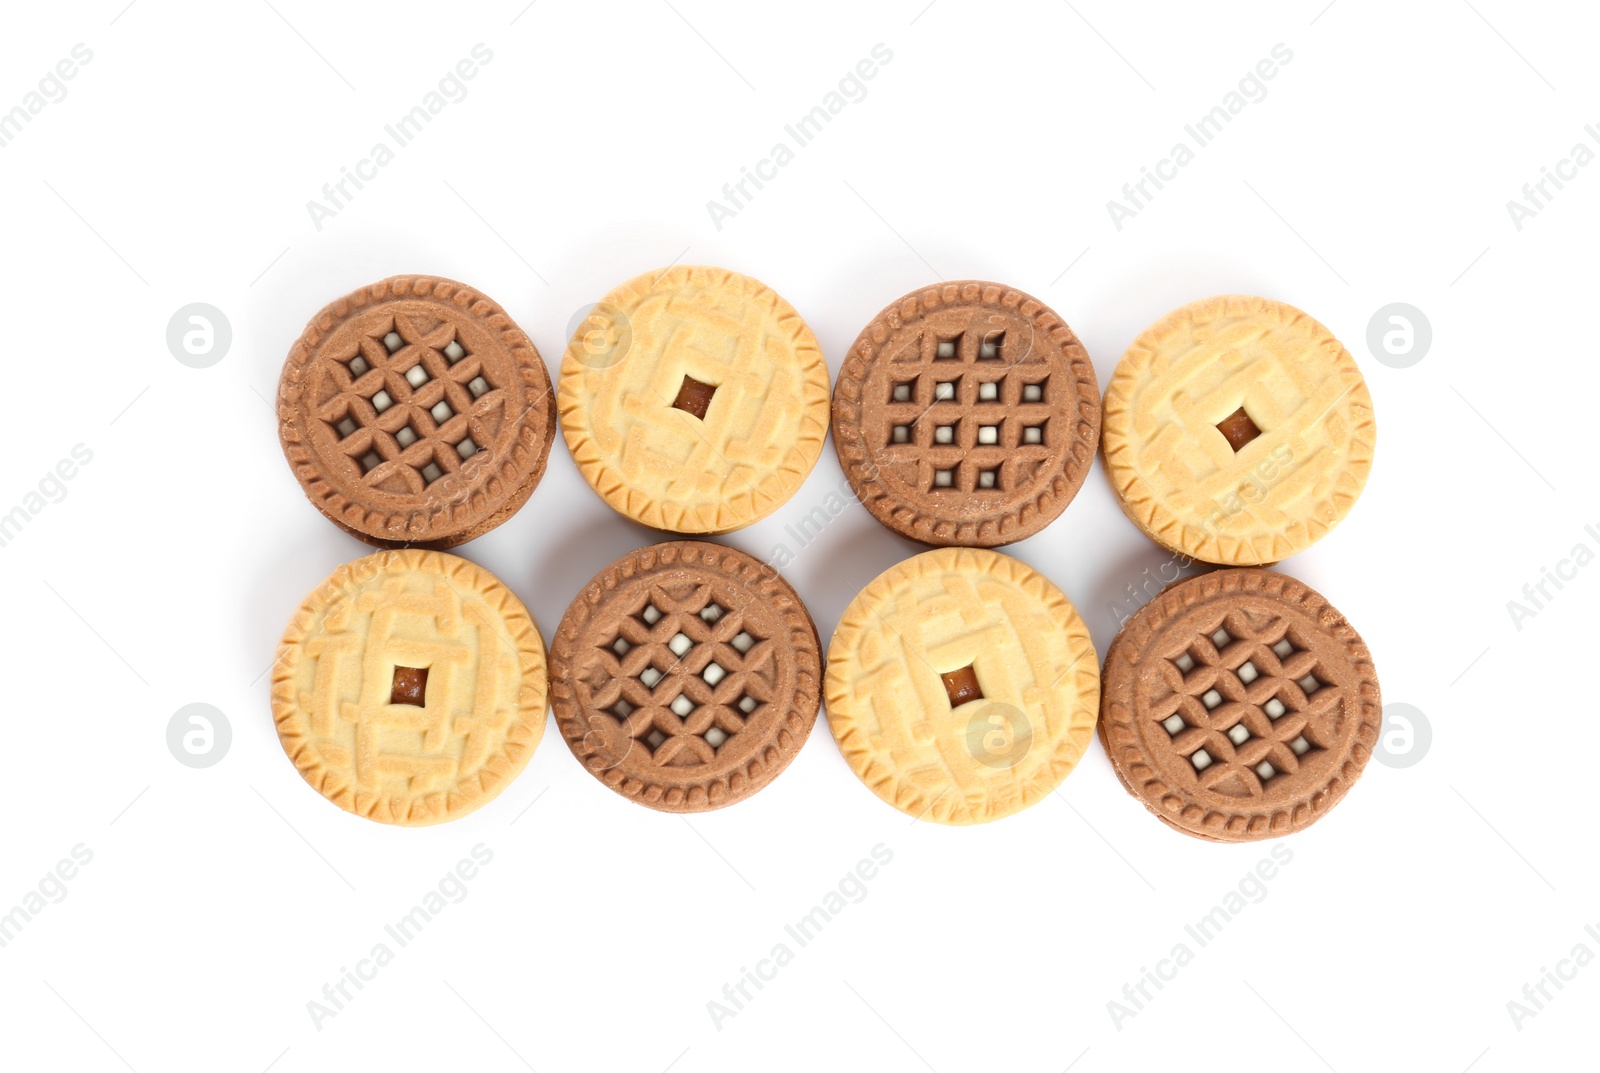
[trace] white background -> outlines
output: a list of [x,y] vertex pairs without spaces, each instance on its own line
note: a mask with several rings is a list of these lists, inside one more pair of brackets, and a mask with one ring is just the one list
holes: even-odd
[[[1046,1071],[1187,1068],[1510,1070],[1591,1067],[1600,967],[1588,966],[1519,1028],[1506,1005],[1581,942],[1600,955],[1600,878],[1592,843],[1596,567],[1586,567],[1519,629],[1506,607],[1581,542],[1600,551],[1594,468],[1594,256],[1600,167],[1588,167],[1519,231],[1505,206],[1598,122],[1592,6],[1511,2],[993,3],[959,0],[751,5],[716,0],[354,4],[102,0],[13,6],[0,42],[0,112],[82,42],[94,58],[0,153],[7,375],[0,513],[19,505],[78,443],[94,457],[0,554],[5,629],[3,912],[81,842],[94,859],[0,951],[0,1066],[119,1070],[415,1068],[672,1071],[818,1068]],[[1294,857],[1253,904],[1134,1017],[1115,1023],[1107,1007],[1268,853],[1271,845],[1213,846],[1168,831],[1122,791],[1097,743],[1059,793],[1009,820],[970,830],[909,823],[854,779],[822,721],[790,770],[749,802],[686,820],[629,804],[583,772],[552,728],[524,774],[486,809],[434,830],[391,829],[342,813],[305,786],[276,742],[263,674],[290,611],[328,571],[366,551],[307,505],[282,459],[269,403],[287,347],[325,301],[389,274],[426,271],[468,281],[503,303],[555,366],[572,316],[619,281],[674,261],[722,265],[762,278],[806,316],[835,371],[855,333],[887,302],[938,277],[996,279],[1034,293],[1075,327],[1105,382],[1135,334],[1170,307],[1216,292],[1262,293],[1308,309],[1343,338],[1368,377],[1381,430],[1371,483],[1342,527],[1281,567],[1327,594],[1371,643],[1388,701],[1416,705],[1433,726],[1432,751],[1405,770],[1377,765],[1323,823],[1284,842]],[[614,516],[582,482],[558,438],[544,481],[519,515],[462,551],[510,583],[548,635],[581,583],[620,554],[661,538]],[[1125,587],[1166,559],[1121,517],[1099,465],[1061,520],[1011,551],[1056,581],[1107,647]],[[852,504],[787,570],[827,638],[854,590],[915,550]],[[1119,232],[1105,207],[1280,42],[1294,58],[1198,158]],[[338,1015],[316,1026],[306,1007],[479,842],[494,861]],[[453,103],[319,231],[306,208],[480,41],[494,56]],[[881,42],[894,59],[745,209],[716,229],[705,207]],[[879,842],[894,861],[736,1016],[716,1026],[706,1008]],[[167,752],[168,718],[196,700],[227,713],[233,747],[216,767],[192,771]],[[1380,365],[1365,343],[1373,312],[1402,300],[1432,320],[1433,349],[1411,369]],[[219,365],[191,370],[167,351],[166,322],[191,301],[222,309],[234,339]],[[761,557],[843,480],[831,448],[784,510],[726,541]]]

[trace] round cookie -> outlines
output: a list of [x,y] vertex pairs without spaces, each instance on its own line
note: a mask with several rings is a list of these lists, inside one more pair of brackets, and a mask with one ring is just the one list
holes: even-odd
[[1024,293],[998,284],[968,281],[937,284],[909,294],[887,307],[860,334],[846,358],[833,395],[832,423],[839,460],[858,498],[881,523],[905,537],[934,545],[1000,546],[1033,535],[1059,516],[1079,489],[1091,465],[1100,435],[1100,398],[1093,366],[1075,334],[1053,311]]
[[522,771],[544,734],[547,678],[543,645],[534,622],[515,595],[487,571],[453,555],[414,549],[376,553],[340,567],[305,600],[284,633],[272,675],[272,711],[282,745],[308,784],[342,808],[378,822],[419,827],[458,818],[486,804]]
[[799,596],[772,568],[737,550],[703,542],[675,541],[640,549],[618,560],[595,577],[571,603],[552,641],[552,706],[563,738],[587,770],[620,795],[665,812],[701,812],[734,804],[766,786],[788,765],[814,726],[820,700],[821,654],[815,627]]
[[1106,469],[1127,516],[1158,544],[1203,562],[1240,566],[1273,563],[1308,548],[1345,516],[1363,488],[1371,467],[1376,432],[1370,395],[1354,359],[1322,324],[1285,303],[1249,296],[1221,296],[1198,301],[1168,314],[1136,338],[1118,366],[1106,391],[1103,445]]
[[585,479],[610,506],[628,518],[659,529],[688,534],[725,533],[759,520],[788,500],[816,464],[827,432],[828,372],[815,337],[795,310],[771,289],[751,278],[717,267],[681,266],[641,275],[614,289],[590,312],[567,347],[560,374],[558,400],[563,435]]
[[347,532],[378,547],[417,546],[440,549],[456,546],[493,529],[525,503],[544,472],[555,429],[555,401],[543,362],[532,342],[499,306],[469,286],[436,277],[398,276],[364,287],[328,305],[312,319],[291,349],[280,378],[277,407],[280,439],[285,455],[311,503]]
[[1067,598],[1041,574],[1013,558],[985,549],[946,548],[917,555],[890,568],[859,593],[843,615],[828,650],[826,703],[830,727],[851,769],[883,800],[908,815],[956,826],[996,820],[1030,806],[1057,787],[1080,760],[1095,729],[1099,694],[1098,660],[1087,628]]
[[1225,569],[1177,582],[1132,617],[1113,641],[1106,660],[1100,734],[1116,773],[1130,793],[1171,827],[1206,840],[1240,842],[1280,836],[1309,826],[1340,801],[1361,773],[1379,736],[1382,709],[1379,686],[1367,647],[1349,623],[1317,592],[1285,575],[1258,569]]

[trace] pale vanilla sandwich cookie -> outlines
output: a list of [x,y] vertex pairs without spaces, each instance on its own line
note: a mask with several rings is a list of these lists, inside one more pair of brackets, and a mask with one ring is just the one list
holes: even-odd
[[563,434],[580,471],[604,501],[626,517],[655,528],[686,534],[720,533],[743,527],[769,514],[792,496],[818,460],[828,428],[828,373],[817,341],[797,312],[774,291],[749,277],[717,267],[678,266],[636,277],[607,294],[579,326],[565,353],[559,379],[558,406]]
[[533,620],[514,594],[484,569],[449,554],[414,549],[380,552],[341,566],[303,602],[283,636],[272,678],[272,708],[280,740],[302,776],[318,792],[347,811],[384,823],[416,827],[456,819],[486,804],[522,771],[544,734],[547,679],[544,646]]
[[1095,730],[1099,699],[1099,663],[1086,625],[1066,597],[1044,576],[1016,559],[985,549],[947,548],[919,554],[887,570],[857,595],[841,619],[829,646],[825,690],[829,726],[855,774],[881,799],[908,815],[951,825],[975,824],[1002,818],[1034,804],[1057,787],[1081,759]]
[[1159,545],[1204,562],[1241,566],[1273,563],[1308,548],[1347,515],[1370,473],[1376,434],[1371,397],[1355,360],[1324,325],[1290,305],[1258,297],[1222,296],[1195,302],[1166,315],[1137,338],[1120,362],[1106,391],[1102,446],[1107,473],[1129,518]]

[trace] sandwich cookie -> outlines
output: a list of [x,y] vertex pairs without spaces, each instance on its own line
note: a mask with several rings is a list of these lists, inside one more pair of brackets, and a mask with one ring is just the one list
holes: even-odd
[[659,810],[678,813],[708,811],[738,802],[766,786],[787,766],[809,735],[819,708],[822,660],[815,627],[799,596],[772,568],[737,550],[703,542],[677,541],[650,546],[623,557],[596,576],[573,600],[552,641],[552,704],[563,739],[589,772],[620,795]]
[[318,312],[291,349],[280,379],[277,406],[281,447],[308,498],[331,521],[358,538],[380,547],[419,546],[440,549],[456,546],[493,529],[526,502],[544,471],[555,429],[555,401],[543,362],[532,342],[499,306],[469,286],[436,277],[397,276],[360,289]]
[[285,632],[272,673],[272,709],[281,744],[311,787],[345,810],[378,822],[419,827],[458,818],[490,802],[525,767],[544,732],[547,679],[543,645],[534,622],[514,594],[484,569],[449,554],[412,549],[377,553],[340,567],[304,601]]
[[1310,826],[1341,800],[1361,774],[1379,737],[1382,713],[1379,685],[1368,649],[1349,622],[1316,591],[1285,575],[1258,569],[1224,569],[1175,583],[1128,620],[1110,647],[1105,665],[1100,734],[1116,773],[1130,793],[1167,824],[1187,834],[1214,841],[1241,842],[1280,836]]
[[1268,564],[1302,551],[1323,536],[1348,513],[1363,488],[1371,467],[1376,433],[1371,398],[1355,361],[1329,330],[1303,312],[1281,302],[1246,296],[1222,296],[1195,302],[1166,315],[1137,338],[1120,362],[1106,391],[1103,448],[1107,473],[1128,517],[1158,544],[1199,561],[1236,566]]
[[998,284],[969,281],[940,284],[909,294],[887,307],[862,331],[847,356],[833,394],[832,421],[838,458],[858,498],[881,523],[904,537],[935,545],[999,546],[1029,537],[1058,517],[1079,490],[1092,462],[1100,436],[1100,398],[1093,366],[1075,334],[1052,310],[1022,292]]

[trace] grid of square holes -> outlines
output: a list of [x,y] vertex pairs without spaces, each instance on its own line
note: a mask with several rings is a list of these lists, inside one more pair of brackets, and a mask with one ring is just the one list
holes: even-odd
[[1234,612],[1207,633],[1199,633],[1182,652],[1169,658],[1180,687],[1153,712],[1178,753],[1186,758],[1204,786],[1216,786],[1237,775],[1248,792],[1257,793],[1277,775],[1294,773],[1305,759],[1322,749],[1309,723],[1312,716],[1339,702],[1339,690],[1319,676],[1319,662],[1279,619],[1257,629],[1243,616]]
[[319,415],[333,431],[341,448],[362,475],[373,481],[385,480],[398,471],[418,491],[460,469],[465,461],[483,449],[472,437],[469,417],[477,401],[495,389],[478,358],[468,352],[446,324],[424,335],[402,321],[379,329],[361,339],[357,353],[334,362],[332,374],[340,390]]
[[[766,640],[739,613],[731,611],[703,586],[681,597],[653,587],[644,603],[620,623],[613,636],[601,646],[603,665],[619,695],[603,709],[629,737],[643,745],[658,765],[685,766],[711,762],[718,752],[773,700],[775,664],[761,649]],[[610,685],[596,691],[609,700]]]
[[1002,330],[969,330],[949,333],[925,332],[922,339],[923,365],[891,372],[886,409],[886,448],[891,461],[916,460],[920,485],[930,491],[1010,493],[1024,476],[1049,458],[1052,441],[1049,368],[1040,364],[1017,365]]

